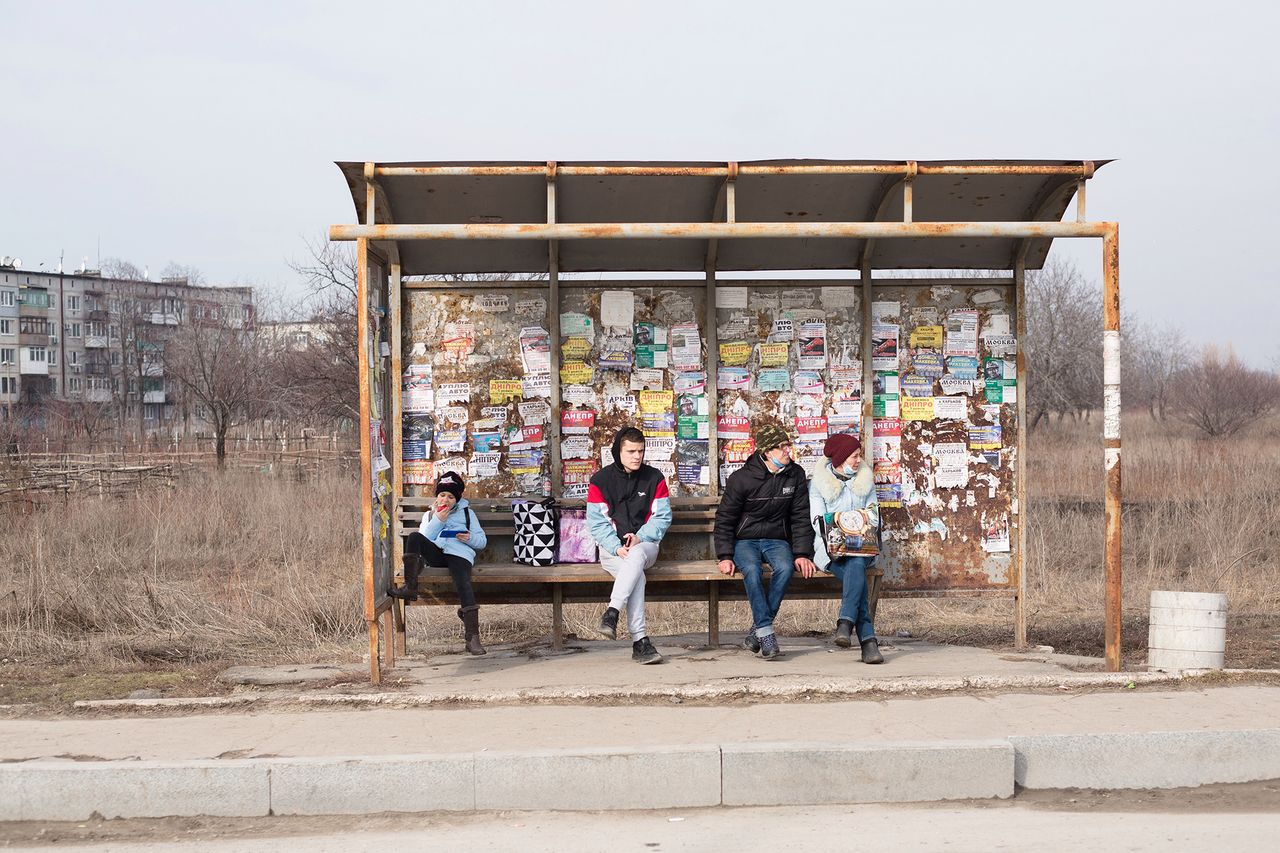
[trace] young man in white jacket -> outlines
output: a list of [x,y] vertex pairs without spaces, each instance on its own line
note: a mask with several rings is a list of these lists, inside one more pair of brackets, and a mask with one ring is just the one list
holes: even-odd
[[842,579],[842,601],[834,640],[837,646],[850,647],[855,631],[860,645],[862,663],[879,664],[885,661],[880,651],[870,616],[865,571],[875,560],[875,556],[847,556],[832,558],[827,551],[819,519],[825,516],[830,525],[836,513],[862,511],[877,544],[879,527],[878,501],[871,466],[862,458],[861,443],[855,436],[838,434],[828,438],[823,449],[828,462],[816,469],[809,488],[810,512],[815,533],[815,562],[817,567]]

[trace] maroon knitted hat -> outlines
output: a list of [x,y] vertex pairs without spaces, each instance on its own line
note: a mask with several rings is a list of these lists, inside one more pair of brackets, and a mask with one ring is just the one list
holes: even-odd
[[842,463],[855,451],[861,449],[861,441],[856,437],[846,433],[839,433],[829,437],[824,444],[824,455],[832,461]]

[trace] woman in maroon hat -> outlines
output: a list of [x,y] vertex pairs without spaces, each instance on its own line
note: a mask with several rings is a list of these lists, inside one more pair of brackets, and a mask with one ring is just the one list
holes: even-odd
[[810,509],[816,534],[814,562],[819,569],[832,573],[843,580],[842,601],[835,634],[836,646],[851,647],[855,633],[861,648],[861,658],[864,663],[878,664],[883,662],[869,612],[866,570],[874,561],[879,549],[879,522],[878,503],[871,466],[862,457],[862,447],[858,438],[846,433],[829,436],[824,446],[824,453],[828,461],[816,469],[809,486]]

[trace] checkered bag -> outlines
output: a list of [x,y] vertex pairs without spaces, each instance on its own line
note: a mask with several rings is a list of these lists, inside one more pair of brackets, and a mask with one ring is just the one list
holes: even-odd
[[515,501],[512,505],[514,524],[514,559],[517,563],[542,567],[555,565],[558,542],[557,509],[551,499],[540,503],[531,501]]

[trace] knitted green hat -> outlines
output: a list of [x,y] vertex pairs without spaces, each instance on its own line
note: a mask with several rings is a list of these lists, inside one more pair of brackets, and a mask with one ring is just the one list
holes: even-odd
[[790,437],[782,427],[774,423],[766,423],[755,429],[754,438],[756,451],[764,453],[790,441]]

